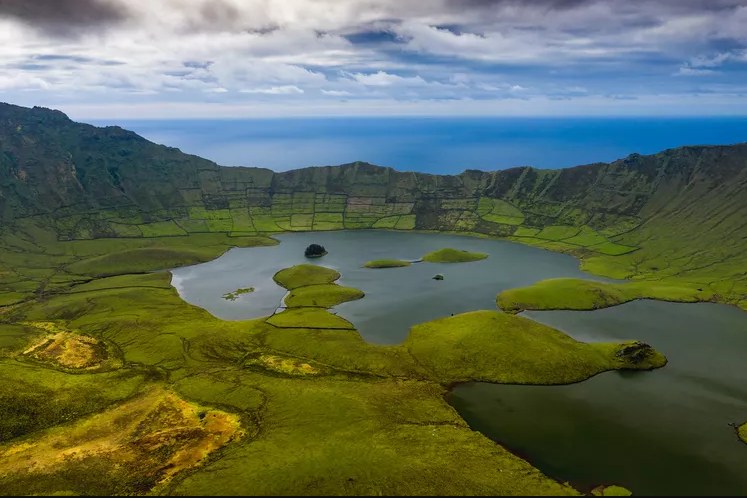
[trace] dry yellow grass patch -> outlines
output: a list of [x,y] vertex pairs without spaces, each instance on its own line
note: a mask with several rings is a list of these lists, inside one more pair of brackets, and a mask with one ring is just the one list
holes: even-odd
[[64,470],[66,463],[88,459],[107,459],[128,475],[139,475],[155,477],[163,484],[180,471],[197,466],[211,453],[243,435],[238,416],[217,410],[207,410],[183,400],[171,392],[161,388],[156,388],[125,404],[70,425],[45,431],[38,437],[20,444],[0,446],[0,474],[35,473],[49,474]]
[[54,362],[65,368],[78,369],[95,369],[100,367],[102,362],[107,359],[106,347],[96,339],[70,332],[54,322],[28,322],[24,324],[49,332],[53,334],[44,337],[27,348],[23,353],[39,360]]
[[321,373],[321,371],[306,363],[301,362],[295,359],[264,355],[252,363],[259,364],[268,370],[291,375],[317,375]]

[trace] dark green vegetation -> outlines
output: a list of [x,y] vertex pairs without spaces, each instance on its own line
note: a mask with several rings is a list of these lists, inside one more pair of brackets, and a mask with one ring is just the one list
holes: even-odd
[[323,246],[316,244],[310,244],[305,250],[305,257],[310,258],[319,258],[329,253],[326,250]]
[[[705,297],[747,307],[746,187],[747,146],[682,148],[657,155],[554,171],[523,168],[488,173],[469,170],[455,177],[404,173],[363,163],[278,173],[256,168],[229,168],[152,143],[119,127],[100,128],[74,123],[60,112],[0,105],[0,494],[213,494],[510,494],[575,495],[577,491],[543,476],[527,463],[470,429],[442,398],[453,383],[474,380],[535,384],[573,383],[610,369],[651,369],[667,361],[644,343],[584,344],[530,320],[496,312],[476,312],[415,326],[404,346],[379,346],[366,343],[350,323],[326,310],[363,294],[334,284],[339,272],[306,264],[278,272],[274,280],[289,291],[285,310],[266,319],[227,323],[181,301],[165,273],[148,272],[212,260],[232,247],[275,245],[266,235],[286,231],[376,229],[440,231],[505,238],[576,255],[587,270],[610,277],[635,279],[637,296],[696,286]],[[483,258],[445,249],[423,259],[442,263]],[[106,369],[86,370],[98,353],[106,349]],[[46,357],[32,348],[63,344],[63,351]],[[627,296],[630,289],[605,289],[606,294]],[[68,335],[50,337],[50,328]],[[183,441],[206,442],[194,448]],[[143,423],[132,428],[132,416]]]
[[444,280],[444,276],[440,274],[436,275],[431,279],[440,281]]
[[[372,228],[453,232],[503,237],[581,257],[583,269],[612,278],[692,283],[716,293],[718,300],[747,308],[747,239],[740,236],[746,227],[747,145],[684,147],[649,156],[634,155],[613,163],[547,171],[528,167],[492,172],[469,170],[455,177],[400,172],[363,163],[276,173],[259,168],[229,168],[155,144],[118,127],[100,128],[72,122],[61,112],[0,105],[0,254],[0,305],[22,301],[39,292],[69,285],[65,277],[50,278],[51,270],[71,261],[49,246],[65,240],[118,239],[102,256],[128,248],[145,249],[165,237],[176,239],[160,246],[176,252],[157,256],[162,260],[170,258],[179,264],[191,264],[218,256],[214,251],[197,247],[186,236],[190,234],[220,234],[228,245],[241,245],[242,237],[288,231]],[[139,271],[140,253],[111,256],[128,271]],[[75,269],[88,276],[92,270],[83,263]],[[113,271],[93,261],[94,271]]]
[[384,259],[386,260],[377,260],[368,262],[364,264],[364,267],[369,268],[377,269],[390,268],[395,268],[411,266],[411,262],[406,261],[392,260]]
[[227,293],[223,295],[223,299],[233,301],[237,300],[239,296],[246,294],[256,292],[254,287],[249,288],[240,288],[233,292]]
[[529,287],[507,290],[500,293],[497,300],[498,306],[503,310],[510,313],[517,313],[527,310],[593,310],[615,306],[639,299],[653,299],[674,302],[698,302],[711,301],[715,297],[713,291],[698,288],[693,284],[678,283],[674,284],[662,284],[649,282],[609,283],[567,278],[541,281]]
[[446,248],[428,254],[423,257],[422,261],[434,263],[451,263],[472,262],[486,259],[489,255],[480,253],[471,253],[467,251]]

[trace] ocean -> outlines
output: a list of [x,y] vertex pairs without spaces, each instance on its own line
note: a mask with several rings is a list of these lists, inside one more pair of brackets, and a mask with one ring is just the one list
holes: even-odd
[[400,170],[442,174],[457,174],[467,169],[495,170],[528,165],[540,168],[560,168],[596,162],[610,162],[633,153],[648,154],[685,145],[708,145],[747,142],[747,117],[712,118],[348,118],[317,118],[245,120],[94,121],[97,126],[118,125],[136,132],[152,141],[178,148],[184,152],[201,156],[226,166],[256,166],[281,171],[311,166],[335,165],[357,161],[363,161]]

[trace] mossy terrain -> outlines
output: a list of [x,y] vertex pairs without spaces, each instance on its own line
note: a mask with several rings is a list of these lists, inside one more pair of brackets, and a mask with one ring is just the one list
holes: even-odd
[[473,253],[463,250],[459,250],[447,248],[435,251],[423,256],[422,261],[434,263],[449,263],[472,262],[482,260],[488,258],[488,254],[478,253]]
[[366,268],[378,269],[391,268],[397,268],[411,266],[411,262],[407,261],[393,260],[386,259],[382,260],[376,260],[368,262],[363,265]]
[[[340,274],[326,268],[304,265],[279,272],[275,279],[294,291],[297,306],[264,319],[226,323],[181,300],[164,273],[116,276],[82,284],[88,290],[62,292],[6,310],[2,317],[2,337],[15,334],[20,340],[7,343],[13,350],[7,359],[0,359],[0,454],[7,456],[0,465],[0,488],[4,493],[147,494],[376,494],[510,494],[577,495],[575,489],[545,477],[527,463],[470,429],[443,398],[449,385],[466,379],[553,384],[579,380],[611,368],[649,368],[663,364],[663,357],[641,344],[583,345],[550,328],[495,311],[454,317],[445,329],[442,320],[414,328],[404,346],[368,345],[350,324],[325,310],[337,297],[316,308],[312,300],[326,299]],[[122,362],[109,373],[67,373],[44,363],[20,363],[12,359],[46,334],[62,329],[115,344]]]
[[507,290],[500,293],[497,299],[498,306],[503,310],[510,313],[517,313],[527,310],[594,310],[615,306],[639,299],[652,299],[664,301],[690,303],[714,300],[714,292],[694,285],[680,284],[662,284],[647,282],[613,283],[567,278],[544,280],[528,287]]

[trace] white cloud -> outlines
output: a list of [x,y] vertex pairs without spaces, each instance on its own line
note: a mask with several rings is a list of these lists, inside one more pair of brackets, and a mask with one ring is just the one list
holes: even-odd
[[330,96],[351,96],[354,94],[350,92],[343,90],[326,90],[322,89],[321,92],[322,94]]
[[279,86],[267,88],[249,89],[245,89],[241,90],[241,93],[258,94],[282,95],[301,94],[305,93],[303,89],[297,87],[297,86],[288,85],[286,86]]
[[381,87],[397,85],[408,86],[427,86],[428,84],[421,76],[409,77],[405,77],[394,74],[390,74],[383,71],[379,71],[371,74],[355,73],[342,73],[347,77],[354,80],[359,83],[366,86]]
[[679,68],[678,73],[674,73],[675,76],[702,76],[711,75],[717,73],[717,71],[709,69],[703,69],[695,68],[687,66],[683,66]]
[[732,1],[730,9],[695,8],[696,0],[615,2],[602,0],[579,3],[576,8],[548,8],[549,2],[494,2],[491,7],[475,8],[491,2],[438,0],[126,0],[131,15],[124,22],[95,29],[76,28],[74,37],[59,38],[19,22],[0,18],[0,90],[3,100],[22,101],[29,95],[50,102],[126,102],[200,102],[225,103],[241,108],[254,102],[291,103],[315,108],[314,99],[333,101],[328,97],[352,97],[344,100],[419,101],[432,107],[442,100],[465,99],[526,102],[537,98],[634,94],[639,97],[665,92],[691,93],[692,82],[676,76],[715,75],[733,80],[717,92],[730,96],[743,79],[747,54],[747,8]]
[[732,55],[729,53],[721,53],[711,56],[705,56],[695,57],[690,60],[688,66],[696,68],[721,66],[725,62],[730,59]]

